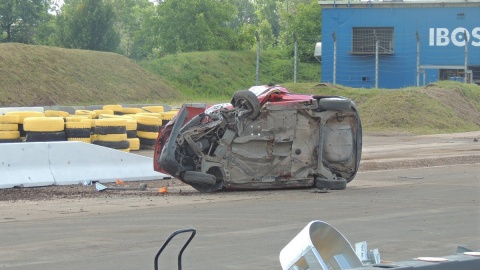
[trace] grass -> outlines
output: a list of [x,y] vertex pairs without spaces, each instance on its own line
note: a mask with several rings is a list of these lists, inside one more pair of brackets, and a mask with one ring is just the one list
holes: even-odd
[[[186,102],[202,102],[209,103],[228,102],[235,91],[248,88],[255,84],[256,53],[252,51],[242,52],[219,51],[184,53],[136,63],[118,54],[17,44],[0,44],[0,106],[90,105],[128,103],[143,103],[180,105]],[[450,133],[480,130],[480,86],[448,81],[439,82],[423,87],[412,87],[401,89],[363,89],[320,83],[320,68],[318,63],[301,63],[298,67],[298,83],[293,83],[293,61],[281,50],[261,52],[260,83],[265,84],[272,82],[283,85],[292,92],[322,95],[336,95],[350,98],[357,104],[365,133],[390,133],[419,134]]]
[[138,65],[127,58],[113,53],[64,49],[60,48],[9,43],[2,43],[0,47],[0,100],[0,106],[19,106],[52,105],[59,104],[63,105],[96,104],[131,102],[135,103],[148,101],[153,102],[176,100],[181,99],[181,94],[175,91],[173,87],[157,76],[143,69]]
[[[194,52],[171,55],[158,59],[142,61],[138,64],[168,81],[188,97],[186,101],[218,102],[229,100],[235,91],[248,88],[256,83],[256,52],[252,51],[235,52],[225,51],[212,51],[208,52]],[[293,82],[293,61],[278,50],[261,52],[260,72],[259,77],[260,84]],[[302,82],[319,80],[319,63],[299,63],[297,81]]]

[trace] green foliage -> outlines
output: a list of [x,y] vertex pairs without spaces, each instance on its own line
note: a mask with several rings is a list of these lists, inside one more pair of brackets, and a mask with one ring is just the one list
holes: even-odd
[[114,30],[115,14],[113,8],[110,2],[103,0],[66,0],[60,12],[57,16],[58,37],[57,44],[66,48],[72,48],[105,51],[116,51],[120,41],[118,33]]
[[[159,59],[145,60],[138,63],[143,67],[157,74],[168,81],[187,96],[189,101],[228,101],[233,93],[240,89],[246,89],[255,84],[256,54],[254,51],[235,52],[217,51],[212,51],[208,52],[203,52],[181,53],[173,55],[169,55]],[[289,56],[279,49],[275,50],[262,51],[261,55],[260,78],[260,84],[267,84],[272,82],[277,83],[293,81],[293,62]],[[303,63],[299,66],[299,81],[318,81],[319,77],[318,73],[320,68],[318,63],[313,64]]]
[[37,27],[47,16],[48,6],[49,0],[32,0],[28,1],[8,0],[2,0],[0,3],[0,41],[9,42],[33,43],[34,34]]
[[256,47],[256,40],[255,36],[256,28],[253,24],[244,24],[238,29],[237,40],[238,40],[236,49],[239,50],[250,50]]
[[275,44],[275,38],[273,34],[271,25],[270,24],[267,20],[262,20],[259,26],[259,37],[260,39],[261,49],[265,50],[273,48]]
[[321,9],[316,0],[309,3],[310,4],[300,3],[295,7],[295,12],[290,11],[281,13],[285,19],[284,28],[281,39],[286,49],[290,51],[292,56],[294,53],[294,38],[296,35],[298,50],[298,58],[302,61],[315,61],[314,52],[315,43],[321,40]]
[[256,13],[258,18],[262,23],[265,19],[271,27],[271,31],[274,38],[276,44],[281,31],[280,26],[280,17],[278,11],[278,7],[277,2],[279,1],[273,0],[255,0]]
[[182,52],[201,51],[234,49],[236,46],[236,41],[233,30],[226,25],[234,18],[236,11],[235,6],[229,1],[203,0],[184,0],[182,1],[167,1],[157,5],[157,16],[150,26],[156,29],[155,36],[159,36],[157,40],[158,44],[157,47],[161,55]]
[[147,0],[109,0],[112,6],[116,16],[114,27],[116,31],[120,34],[120,42],[118,52],[130,58],[140,58],[143,54],[141,48],[145,38],[144,36],[140,37],[142,29],[142,26],[147,18],[153,15],[155,8],[153,3]]

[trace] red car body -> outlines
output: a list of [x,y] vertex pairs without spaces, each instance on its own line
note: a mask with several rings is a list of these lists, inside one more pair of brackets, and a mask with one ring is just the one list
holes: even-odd
[[355,105],[351,100],[343,97],[300,94],[290,93],[282,86],[256,86],[249,90],[237,91],[234,95],[231,103],[208,106],[204,104],[185,104],[171,121],[161,128],[155,148],[154,161],[154,170],[172,175],[202,192],[209,192],[221,190],[268,189],[279,188],[312,187],[342,190],[356,175],[361,157],[362,139],[362,129],[359,115]]

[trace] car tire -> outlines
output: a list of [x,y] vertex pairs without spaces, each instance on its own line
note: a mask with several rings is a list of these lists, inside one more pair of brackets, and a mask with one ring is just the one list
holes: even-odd
[[352,105],[351,101],[350,100],[339,97],[329,97],[327,98],[323,98],[319,99],[318,103],[319,110],[323,111],[334,110],[342,111],[343,110],[347,110],[351,109]]
[[246,90],[241,90],[236,92],[235,92],[232,99],[232,104],[235,108],[240,107],[245,107],[243,108],[248,109],[251,111],[247,116],[247,118],[252,119],[254,119],[259,115],[260,111],[260,102],[259,102],[257,97],[253,92]]
[[340,178],[335,180],[331,180],[319,178],[316,178],[315,181],[315,187],[321,189],[339,190],[343,190],[346,189],[347,183],[346,179],[342,178]]

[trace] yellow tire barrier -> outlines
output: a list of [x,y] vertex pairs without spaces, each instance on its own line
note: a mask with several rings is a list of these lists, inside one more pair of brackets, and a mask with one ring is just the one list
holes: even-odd
[[126,130],[136,130],[137,128],[137,121],[134,119],[127,119],[126,126]]
[[18,124],[8,123],[0,123],[0,131],[18,131]]
[[134,116],[136,119],[138,124],[160,126],[163,120],[155,116],[142,114],[138,114]]
[[0,115],[0,123],[13,124],[18,124],[19,122],[19,116],[17,115]]
[[76,115],[78,116],[71,116],[65,117],[65,121],[68,122],[79,122],[83,120],[84,119],[89,119],[88,116],[82,116]]
[[111,118],[124,118],[124,116],[117,115],[111,114],[100,114],[99,116],[98,114],[98,119]]
[[100,115],[103,114],[110,115],[114,115],[114,111],[112,110],[93,110],[96,114],[98,119]]
[[91,129],[92,125],[91,122],[83,121],[79,121],[81,122],[66,122],[65,125],[65,129]]
[[103,119],[98,119],[96,122],[96,126],[126,126],[127,122],[127,120],[126,119],[118,118],[101,118]]
[[46,110],[44,113],[46,117],[62,117],[64,118],[70,116],[70,114],[69,113],[65,111],[51,110]]
[[96,112],[88,110],[76,110],[75,113],[75,115],[86,116],[91,119],[97,118],[97,116]]
[[146,106],[141,108],[144,109],[146,111],[154,113],[159,113],[164,112],[164,107],[162,106]]
[[163,113],[159,112],[146,112],[144,113],[139,113],[136,115],[146,116],[150,116],[155,117],[161,119],[162,119],[162,117]]
[[151,139],[157,139],[158,135],[158,133],[156,132],[137,131],[137,136],[138,138]]
[[90,123],[90,125],[93,129],[96,125],[96,123],[97,119],[83,119],[79,122],[86,122]]
[[56,132],[63,131],[64,129],[64,119],[61,117],[28,117],[24,119],[24,124],[23,128],[25,131],[40,132]]
[[87,143],[91,143],[91,138],[67,138],[68,141],[78,141]]
[[123,114],[133,114],[142,113],[146,111],[141,108],[123,108],[122,110]]
[[178,111],[168,111],[170,112],[166,112],[162,114],[162,119],[165,120],[172,120],[175,115],[176,115]]
[[20,132],[18,131],[0,131],[0,139],[6,140],[7,139],[19,139],[20,137]]
[[104,134],[106,135],[101,134],[97,134],[96,136],[96,140],[100,141],[117,142],[127,140],[127,135],[125,134]]
[[140,148],[140,142],[139,138],[128,138],[127,140],[129,141],[130,145],[130,150],[134,151],[138,151]]
[[11,112],[6,112],[5,115],[18,115],[19,119],[18,122],[19,124],[23,124],[24,119],[28,117],[43,117],[46,115],[42,112],[34,111],[15,111]]
[[114,105],[104,105],[103,108],[105,110],[112,110],[114,113],[115,115],[116,111],[118,113],[122,113],[123,111],[123,106],[118,104]]

